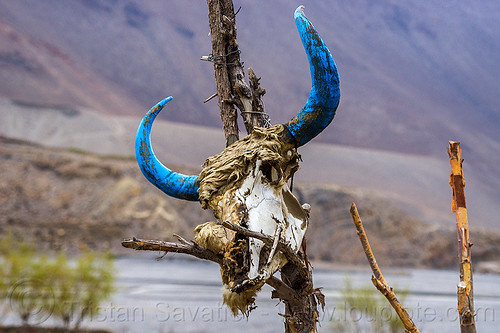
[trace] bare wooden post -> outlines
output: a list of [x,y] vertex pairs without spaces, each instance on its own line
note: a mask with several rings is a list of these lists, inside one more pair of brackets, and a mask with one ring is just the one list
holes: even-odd
[[449,141],[448,152],[451,167],[450,182],[453,192],[453,196],[451,209],[456,215],[456,219],[458,239],[458,253],[460,268],[460,281],[457,287],[458,309],[460,320],[461,333],[467,333],[476,332],[474,316],[473,289],[473,283],[471,263],[471,254],[470,249],[472,245],[469,241],[469,230],[466,207],[465,190],[465,182],[463,176],[460,142]]
[[361,220],[355,204],[352,203],[350,210],[357,232],[359,238],[373,273],[372,282],[377,289],[385,296],[398,315],[405,328],[405,332],[417,333],[419,332],[406,310],[397,298],[392,287],[389,286],[382,274],[379,268],[369,243]]
[[253,132],[253,126],[267,127],[267,119],[262,106],[261,97],[266,91],[259,86],[259,79],[249,67],[250,87],[245,83],[243,65],[240,60],[240,52],[236,38],[237,33],[234,8],[232,0],[207,0],[210,31],[212,38],[212,54],[201,59],[213,62],[220,110],[226,141],[226,147],[238,140],[239,134],[236,106],[240,109],[247,133]]
[[214,63],[215,78],[216,82],[220,110],[227,147],[239,139],[239,133],[237,119],[237,113],[232,102],[232,94],[227,63],[234,61],[234,53],[228,50],[228,39],[222,21],[222,16],[230,17],[234,17],[234,9],[231,1],[207,0],[209,15],[209,21],[210,31],[212,38],[212,52],[211,59]]

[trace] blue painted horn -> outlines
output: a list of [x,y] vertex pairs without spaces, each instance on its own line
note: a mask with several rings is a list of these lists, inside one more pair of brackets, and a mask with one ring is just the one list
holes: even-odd
[[165,104],[173,98],[169,97],[161,101],[152,108],[148,112],[142,120],[140,124],[136,135],[135,146],[136,158],[143,175],[153,184],[168,195],[176,198],[194,201],[198,201],[198,191],[199,185],[197,180],[198,176],[185,175],[172,171],[160,162],[155,155],[151,145],[151,128],[154,120]]
[[[298,147],[303,145],[312,139],[328,126],[333,119],[340,99],[339,78],[335,63],[328,49],[313,26],[305,16],[303,12],[304,7],[300,6],[295,12],[295,21],[309,61],[312,83],[311,91],[308,99],[302,110],[284,126],[289,134],[283,139],[290,140]],[[198,191],[199,185],[198,175],[184,175],[171,170],[161,163],[156,157],[151,146],[151,140],[150,136],[152,124],[157,115],[173,97],[168,97],[157,104],[145,115],[138,129],[135,142],[136,158],[144,176],[153,184],[168,195],[177,198],[194,201],[199,201]]]
[[333,58],[327,47],[312,24],[304,15],[304,6],[299,6],[296,10],[294,15],[296,24],[304,47],[309,60],[312,85],[309,97],[304,107],[297,115],[284,125],[289,131],[292,136],[296,146],[299,147],[305,144],[315,137],[329,125],[333,119],[340,100],[339,78],[337,68]]

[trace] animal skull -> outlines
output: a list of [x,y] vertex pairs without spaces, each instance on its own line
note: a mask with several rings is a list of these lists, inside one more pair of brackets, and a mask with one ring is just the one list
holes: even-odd
[[[200,176],[199,196],[203,207],[212,209],[216,218],[221,221],[229,221],[251,230],[273,236],[279,231],[279,237],[290,245],[294,251],[299,251],[308,221],[307,214],[288,188],[287,182],[298,168],[299,157],[293,144],[284,142],[280,138],[285,129],[281,124],[267,129],[258,128],[250,135],[225,149],[222,153],[208,159]],[[250,237],[245,245],[246,250],[241,257],[242,261],[232,270],[230,261],[226,270],[231,290],[240,291],[258,287],[286,262],[281,253],[269,258],[269,248],[263,254],[264,242]],[[232,252],[234,246],[241,246],[241,237],[233,233],[227,237],[230,245],[225,244],[219,248],[212,246],[208,248],[218,253]],[[209,223],[197,229],[197,239],[201,244],[211,234],[204,232],[204,228],[213,229],[214,225]],[[229,261],[235,255],[228,255]],[[244,264],[247,259],[248,265]]]
[[[150,132],[154,119],[171,97],[166,98],[150,110],[142,120],[136,136],[136,155],[140,168],[147,179],[168,195],[178,198],[200,202],[203,208],[211,208],[219,221],[226,221],[272,236],[278,233],[281,240],[289,244],[294,251],[299,252],[308,223],[308,210],[302,207],[289,189],[287,182],[298,169],[299,156],[296,149],[311,140],[331,123],[340,99],[339,80],[336,65],[328,49],[309,20],[305,17],[302,6],[295,11],[295,19],[310,65],[312,84],[310,95],[303,109],[287,123],[269,128],[256,128],[251,134],[235,143],[216,156],[208,158],[200,175],[187,176],[170,170],[157,159],[151,147]],[[224,300],[236,315],[239,311],[246,313],[253,302],[256,294],[266,280],[286,263],[286,258],[278,251],[270,257],[270,250],[262,241],[252,238],[246,238],[213,222],[207,222],[197,227],[195,240],[199,245],[225,257],[221,266],[222,280],[227,289],[224,295]]]

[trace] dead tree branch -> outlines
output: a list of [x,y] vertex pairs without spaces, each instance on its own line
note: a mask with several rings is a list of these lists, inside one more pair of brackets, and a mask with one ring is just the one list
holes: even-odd
[[260,87],[259,80],[253,71],[249,68],[250,86],[245,82],[243,64],[240,60],[240,52],[237,40],[236,17],[232,0],[207,0],[210,31],[212,38],[212,54],[201,59],[210,61],[214,63],[214,70],[222,122],[226,140],[226,147],[238,140],[239,136],[238,130],[236,106],[240,109],[247,133],[252,133],[254,126],[265,127],[269,118],[265,115],[261,98],[266,91]]
[[260,77],[257,77],[253,69],[248,67],[248,73],[249,79],[252,98],[251,110],[245,110],[244,114],[247,114],[247,118],[244,124],[249,124],[247,132],[249,128],[250,130],[249,134],[253,129],[253,127],[270,127],[271,125],[269,117],[265,112],[262,97],[266,92],[266,90],[260,87]]
[[450,182],[453,191],[452,206],[451,210],[456,214],[456,219],[458,238],[458,253],[460,268],[460,281],[457,287],[458,309],[460,320],[461,333],[465,333],[476,332],[474,316],[473,287],[473,282],[471,262],[471,254],[470,249],[472,245],[469,241],[469,230],[466,206],[465,189],[465,183],[463,175],[460,142],[449,141],[448,152],[451,167]]
[[[231,1],[207,0],[209,16],[209,21],[210,33],[212,37],[212,52],[211,59],[214,63],[214,72],[216,83],[222,122],[226,141],[226,146],[230,145],[239,139],[239,132],[237,120],[237,113],[232,102],[232,86],[230,82],[230,76],[227,64],[235,61],[234,56],[230,58],[230,52],[228,49],[228,38],[222,20],[223,16],[234,16],[234,9]],[[239,51],[236,49],[234,54],[238,54],[239,59]]]
[[382,274],[379,268],[369,243],[361,220],[355,204],[353,202],[350,209],[351,215],[357,231],[357,233],[373,273],[372,278],[372,282],[377,289],[383,294],[397,313],[407,332],[415,333],[419,332],[406,310],[397,298],[392,287],[389,286]]
[[167,252],[182,253],[194,256],[198,258],[215,262],[220,264],[222,263],[222,257],[209,250],[203,248],[193,242],[187,241],[183,239],[178,243],[155,240],[146,240],[140,239],[133,237],[135,238],[126,239],[122,241],[121,245],[126,248],[137,250]]
[[[133,238],[123,240],[121,244],[123,247],[141,251],[155,251],[169,253],[181,253],[194,256],[200,259],[211,261],[221,265],[223,261],[223,257],[214,253],[211,251],[201,247],[192,241],[188,241],[178,235],[174,235],[179,239],[179,243],[156,240],[148,240]],[[298,297],[295,291],[278,278],[272,276],[265,282],[275,289],[273,298],[278,298],[285,301],[293,301]]]

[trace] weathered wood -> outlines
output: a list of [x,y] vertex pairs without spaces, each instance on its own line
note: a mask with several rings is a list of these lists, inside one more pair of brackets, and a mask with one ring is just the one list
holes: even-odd
[[456,214],[456,220],[458,240],[458,254],[460,269],[460,281],[457,287],[458,309],[460,320],[461,333],[472,333],[476,332],[474,316],[473,287],[473,282],[471,262],[471,253],[470,249],[472,245],[469,241],[469,230],[466,206],[465,189],[465,183],[463,175],[460,142],[449,141],[448,152],[451,167],[450,182],[453,194],[451,211]]
[[250,87],[245,81],[243,64],[240,59],[240,52],[237,40],[236,17],[232,0],[207,0],[209,15],[209,22],[212,39],[212,55],[205,60],[213,61],[223,127],[226,139],[226,147],[238,139],[238,130],[236,106],[240,110],[247,133],[251,133],[254,127],[269,127],[268,117],[265,113],[261,97],[265,94],[265,90],[260,87],[259,79],[250,67],[249,71]]
[[[234,17],[234,9],[232,1],[224,0],[207,0],[209,20],[210,33],[212,37],[212,57],[214,64],[214,72],[217,89],[221,118],[226,141],[226,147],[239,140],[239,132],[237,120],[237,112],[234,106],[232,90],[232,85],[230,81],[230,75],[227,64],[235,61],[234,54],[239,54],[238,50],[229,50],[229,43],[227,31],[228,27],[223,21],[223,17]],[[236,51],[233,55],[229,53]]]
[[260,87],[260,79],[262,78],[257,77],[255,73],[252,68],[248,68],[248,73],[252,98],[251,113],[246,112],[250,115],[250,117],[247,122],[251,125],[253,131],[253,127],[270,127],[271,125],[269,117],[265,112],[262,97],[266,92],[266,90]]
[[[317,326],[319,314],[318,307],[318,302],[324,302],[324,296],[319,289],[314,289],[313,285],[312,272],[308,269],[299,269],[291,263],[287,263],[281,270],[281,278],[285,284],[291,287],[294,291],[294,297],[290,299],[284,300],[285,308],[285,333],[306,332],[312,333],[317,331]],[[324,308],[324,303],[322,303],[322,307]]]
[[121,245],[126,248],[130,248],[136,250],[152,251],[182,253],[194,256],[198,258],[215,262],[221,265],[222,261],[222,256],[216,254],[209,250],[203,248],[199,246],[194,242],[190,242],[178,237],[180,241],[179,243],[169,242],[157,240],[146,240],[140,239],[133,237],[135,238],[126,239],[122,241]]
[[406,310],[397,298],[392,287],[389,286],[378,266],[367,237],[361,220],[355,204],[352,203],[350,210],[357,232],[359,238],[373,273],[372,282],[377,289],[383,294],[397,313],[407,332],[415,333],[419,332]]

